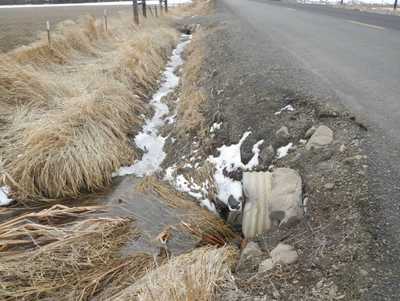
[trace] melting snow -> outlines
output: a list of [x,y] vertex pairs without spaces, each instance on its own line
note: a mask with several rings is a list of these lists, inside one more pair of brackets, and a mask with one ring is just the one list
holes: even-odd
[[279,159],[285,157],[288,153],[289,149],[293,146],[293,143],[289,142],[291,143],[289,143],[285,146],[283,146],[277,149],[277,158]]
[[285,111],[294,111],[294,107],[292,105],[288,105],[284,107],[277,112],[273,113],[276,115],[278,115]]
[[8,187],[6,186],[2,186],[4,187],[0,187],[0,206],[5,206],[10,204],[13,200],[8,197],[9,192],[10,192]]
[[[207,160],[212,163],[215,167],[214,181],[218,191],[217,198],[226,204],[228,204],[228,200],[231,195],[237,200],[242,199],[242,186],[241,182],[225,176],[223,171],[230,172],[241,168],[244,170],[251,170],[259,164],[258,159],[260,151],[260,147],[264,141],[262,140],[258,141],[252,148],[253,156],[247,164],[243,164],[241,158],[241,153],[240,149],[242,144],[251,133],[250,131],[244,133],[239,142],[228,146],[224,145],[218,148],[219,154],[217,157],[210,156]],[[215,206],[208,198],[208,191],[209,185],[208,181],[200,185],[195,183],[193,179],[187,179],[185,176],[176,174],[176,164],[166,169],[164,180],[168,181],[179,191],[187,193],[199,201],[202,206],[205,207],[211,211],[216,212]],[[196,163],[194,167],[197,168],[200,163]]]
[[230,172],[240,168],[247,170],[254,168],[258,163],[259,147],[265,141],[261,140],[254,145],[252,150],[254,155],[250,161],[246,165],[242,163],[240,150],[241,146],[245,140],[251,133],[250,131],[244,133],[242,137],[238,143],[228,146],[224,145],[218,148],[219,156],[215,157],[210,156],[207,160],[215,165],[216,171],[214,175],[214,180],[218,189],[218,198],[227,205],[228,203],[228,198],[232,195],[236,200],[240,200],[242,197],[242,185],[240,181],[237,181],[225,176],[223,171]]
[[166,68],[162,76],[163,80],[161,85],[157,92],[154,95],[150,103],[153,107],[155,112],[153,118],[147,120],[142,130],[135,138],[135,142],[136,146],[145,151],[141,159],[130,166],[124,166],[114,173],[113,176],[122,176],[130,174],[134,174],[138,176],[143,176],[152,174],[160,169],[160,165],[166,156],[166,155],[163,149],[166,139],[159,134],[160,127],[170,122],[171,117],[164,118],[169,112],[168,106],[162,102],[162,98],[172,92],[179,85],[179,78],[174,72],[183,64],[183,60],[181,56],[185,48],[191,39],[191,35],[182,35],[180,42],[174,50]]
[[210,133],[213,133],[221,128],[222,122],[218,123],[214,123],[211,127],[210,130]]

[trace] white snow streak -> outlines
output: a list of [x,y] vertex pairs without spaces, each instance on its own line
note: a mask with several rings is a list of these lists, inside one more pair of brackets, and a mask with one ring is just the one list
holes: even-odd
[[171,117],[164,118],[169,112],[168,106],[162,102],[162,98],[172,92],[178,85],[179,81],[179,77],[175,75],[175,71],[184,63],[181,56],[186,46],[190,42],[191,36],[189,35],[182,35],[180,42],[174,51],[162,76],[163,80],[159,90],[154,94],[150,103],[153,107],[155,112],[153,118],[147,120],[142,130],[135,138],[135,145],[145,152],[140,160],[129,166],[121,167],[117,172],[113,173],[113,176],[122,176],[132,174],[134,174],[141,177],[152,174],[160,169],[160,165],[166,156],[166,155],[163,149],[166,139],[159,134],[160,127],[171,121]]
[[0,206],[5,206],[10,204],[13,200],[8,197],[8,195],[10,191],[8,187],[6,186],[2,186],[4,187],[0,187]]
[[278,111],[273,114],[278,115],[285,111],[294,111],[294,107],[291,105],[287,105]]
[[285,157],[288,153],[289,149],[293,146],[293,143],[289,142],[291,143],[289,143],[285,146],[283,146],[277,149],[277,158],[279,159]]

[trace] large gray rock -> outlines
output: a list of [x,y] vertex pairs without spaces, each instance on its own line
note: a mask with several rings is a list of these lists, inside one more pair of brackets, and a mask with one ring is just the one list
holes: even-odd
[[307,151],[308,150],[315,149],[319,149],[324,147],[332,143],[333,139],[333,132],[329,127],[322,125],[316,129],[314,133],[309,140],[305,147]]
[[288,129],[286,126],[282,126],[281,128],[277,130],[275,134],[277,138],[279,138],[288,139],[290,136]]
[[302,183],[300,175],[294,169],[284,168],[278,168],[271,172],[245,172],[243,175],[243,189],[246,201],[243,211],[242,228],[243,233],[246,238],[252,238],[271,229],[273,225],[281,225],[303,217],[302,200]]

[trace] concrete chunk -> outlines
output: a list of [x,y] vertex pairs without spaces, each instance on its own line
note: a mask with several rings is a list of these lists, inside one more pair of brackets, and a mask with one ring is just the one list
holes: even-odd
[[278,168],[272,172],[245,172],[243,175],[243,188],[246,201],[243,212],[242,228],[245,238],[252,238],[270,230],[273,225],[280,225],[303,217],[303,209],[301,208],[302,200],[302,183],[300,175],[294,169],[284,168]]

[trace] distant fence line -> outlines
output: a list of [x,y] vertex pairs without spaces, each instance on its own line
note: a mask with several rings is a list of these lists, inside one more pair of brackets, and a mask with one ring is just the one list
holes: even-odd
[[120,0],[90,0],[92,1],[84,0],[1,0],[0,6],[3,5],[13,5],[34,4],[54,4],[75,3],[96,2],[113,2],[122,1]]

